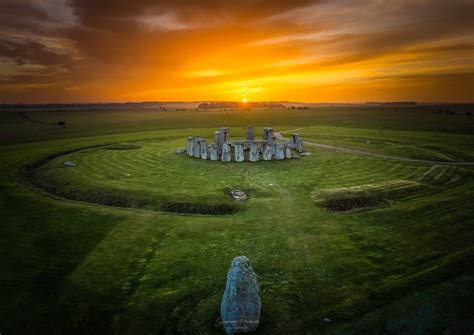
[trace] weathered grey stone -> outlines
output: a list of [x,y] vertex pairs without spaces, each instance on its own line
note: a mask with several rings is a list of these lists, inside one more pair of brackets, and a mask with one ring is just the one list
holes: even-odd
[[200,152],[201,159],[206,160],[208,157],[208,153],[206,140],[204,139],[202,139],[200,143],[201,143]]
[[233,199],[238,200],[246,200],[247,198],[247,196],[245,192],[241,190],[237,189],[233,190],[231,190],[230,193],[233,198]]
[[233,334],[245,332],[255,331],[259,324],[261,305],[261,300],[259,294],[259,286],[255,274],[247,257],[243,256],[235,257],[228,272],[226,285],[221,305],[221,318],[223,323],[224,329],[227,334]]
[[187,152],[188,156],[194,156],[194,137],[190,136],[188,138]]
[[266,127],[264,128],[263,129],[263,140],[270,141],[272,140],[273,136],[273,128]]
[[254,128],[252,126],[248,126],[250,127],[247,127],[247,131],[246,133],[247,137],[247,141],[254,141],[255,137]]
[[226,142],[230,140],[229,128],[225,127],[222,127],[219,129],[223,135],[223,141]]
[[303,152],[303,141],[299,134],[295,133],[291,134],[291,144],[293,149],[295,149],[299,152]]
[[285,159],[285,149],[283,145],[278,143],[275,146],[275,156],[276,160],[281,160]]
[[217,145],[214,143],[212,143],[210,147],[210,160],[215,161],[216,161],[220,158],[219,157],[217,153]]
[[181,154],[187,152],[187,149],[185,148],[179,148],[176,150],[176,154]]
[[249,161],[254,162],[259,161],[260,157],[260,149],[259,149],[257,144],[253,142],[249,143]]
[[286,159],[290,159],[292,158],[291,145],[287,143],[285,146],[285,157]]
[[230,162],[231,160],[231,146],[227,143],[226,142],[223,144],[222,153],[222,161],[226,162]]
[[196,158],[200,158],[201,154],[200,155],[201,145],[201,140],[203,140],[199,137],[196,137],[194,143],[194,157]]
[[243,144],[241,143],[235,143],[234,145],[234,149],[235,161],[238,162],[243,162],[244,160],[244,155]]
[[224,142],[223,137],[222,131],[218,130],[214,132],[214,143],[215,141],[217,148],[216,146],[217,152],[217,156],[220,157],[222,153],[222,146]]
[[300,153],[299,156],[302,157],[306,157],[311,155],[311,153],[309,152],[302,152],[304,153]]
[[263,150],[263,160],[268,161],[272,159],[273,153],[273,145],[271,144],[264,144],[263,147],[262,152]]
[[64,161],[63,165],[66,167],[76,167],[77,165],[77,164],[71,161],[67,160],[65,161]]

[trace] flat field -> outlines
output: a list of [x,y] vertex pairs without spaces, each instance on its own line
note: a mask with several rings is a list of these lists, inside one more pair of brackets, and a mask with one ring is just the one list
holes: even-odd
[[[249,257],[261,287],[262,311],[258,334],[470,334],[474,328],[474,261],[474,167],[464,163],[474,161],[474,117],[465,113],[474,111],[473,105],[448,106],[454,114],[436,113],[447,106],[389,107],[325,107],[302,110],[277,109],[196,111],[116,110],[0,112],[0,265],[0,330],[1,334],[76,333],[158,334],[223,334],[218,311],[230,262],[237,255]],[[259,138],[263,126],[271,126],[285,137],[296,130],[307,142],[305,149],[311,155],[286,161],[227,163],[206,161],[176,154],[176,149],[185,146],[187,135],[201,135],[211,141],[215,128],[228,125],[232,138],[243,138],[246,125],[253,125]],[[248,201],[235,202],[227,193],[234,187],[248,192]],[[322,144],[356,151],[322,148],[312,144]],[[60,129],[49,124],[64,120],[67,126]],[[66,159],[75,163],[76,167],[64,167]]]

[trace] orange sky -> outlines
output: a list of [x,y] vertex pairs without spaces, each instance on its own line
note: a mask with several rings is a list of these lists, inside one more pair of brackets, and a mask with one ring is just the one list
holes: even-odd
[[283,100],[313,102],[352,102],[405,100],[474,102],[474,2],[469,0],[347,0],[325,1],[291,0],[192,1],[186,0],[139,1],[119,0],[1,0],[0,5],[0,102],[63,102],[233,100]]

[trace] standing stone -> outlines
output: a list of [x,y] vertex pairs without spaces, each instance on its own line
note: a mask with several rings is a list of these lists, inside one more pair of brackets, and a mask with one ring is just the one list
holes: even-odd
[[230,140],[229,129],[230,128],[225,127],[221,127],[219,130],[222,132],[223,136],[223,142],[226,142]]
[[215,161],[217,161],[219,158],[217,151],[217,145],[214,143],[212,143],[210,147],[210,160]]
[[194,137],[190,136],[188,138],[187,152],[188,156],[192,157],[194,154]]
[[272,144],[267,144],[269,143],[265,144],[264,143],[263,150],[263,160],[268,161],[272,159],[273,151],[273,149]]
[[227,142],[223,143],[222,154],[222,161],[225,162],[230,162],[231,160],[231,147]]
[[222,131],[218,130],[214,132],[214,140],[216,144],[217,153],[218,157],[220,157],[222,153],[222,147],[224,142],[223,137]]
[[260,157],[260,151],[257,144],[254,142],[250,142],[249,147],[249,161],[254,162],[259,161]]
[[199,137],[198,136],[195,140],[194,145],[194,157],[196,158],[200,158],[201,156],[201,140],[203,140]]
[[201,159],[206,160],[207,160],[208,156],[207,144],[205,139],[202,139],[201,144],[200,153]]
[[273,128],[266,127],[264,128],[263,129],[263,140],[270,141],[272,141],[273,135]]
[[288,143],[286,144],[285,145],[285,155],[286,159],[288,159],[292,158],[291,146],[292,145]]
[[254,141],[255,137],[254,128],[250,126],[248,128],[247,126],[247,130],[246,134],[247,136],[247,141]]
[[285,149],[283,145],[278,143],[276,144],[275,145],[275,156],[276,160],[281,160],[285,159]]
[[235,143],[234,148],[235,161],[238,162],[243,162],[244,160],[244,155],[243,144],[241,143]]
[[302,152],[303,150],[303,141],[299,134],[295,133],[294,133],[292,134],[291,135],[291,142],[292,148],[297,150],[298,152]]
[[221,306],[221,318],[223,323],[224,329],[227,334],[231,334],[254,331],[256,330],[259,324],[261,305],[261,300],[259,296],[259,286],[255,274],[247,257],[243,256],[239,256],[234,259],[228,272],[225,290],[223,296]]

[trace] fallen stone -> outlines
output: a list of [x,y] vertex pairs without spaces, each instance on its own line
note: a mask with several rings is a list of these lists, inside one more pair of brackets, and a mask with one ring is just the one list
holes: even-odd
[[176,154],[181,154],[186,152],[188,150],[185,148],[179,148],[176,150]]
[[66,167],[75,167],[78,165],[73,162],[68,160],[67,160],[65,161],[64,161],[63,165]]
[[226,286],[221,305],[221,318],[223,323],[224,329],[227,334],[233,334],[245,332],[255,331],[259,324],[261,304],[261,300],[259,296],[259,286],[254,272],[247,257],[243,256],[239,256],[234,259],[228,272]]
[[332,320],[328,318],[324,318],[323,321],[326,323],[330,323],[331,321]]
[[231,196],[236,200],[246,200],[247,198],[247,196],[245,192],[241,190],[237,189],[230,191]]
[[311,155],[311,153],[309,152],[303,152],[298,155],[301,157],[306,157]]

